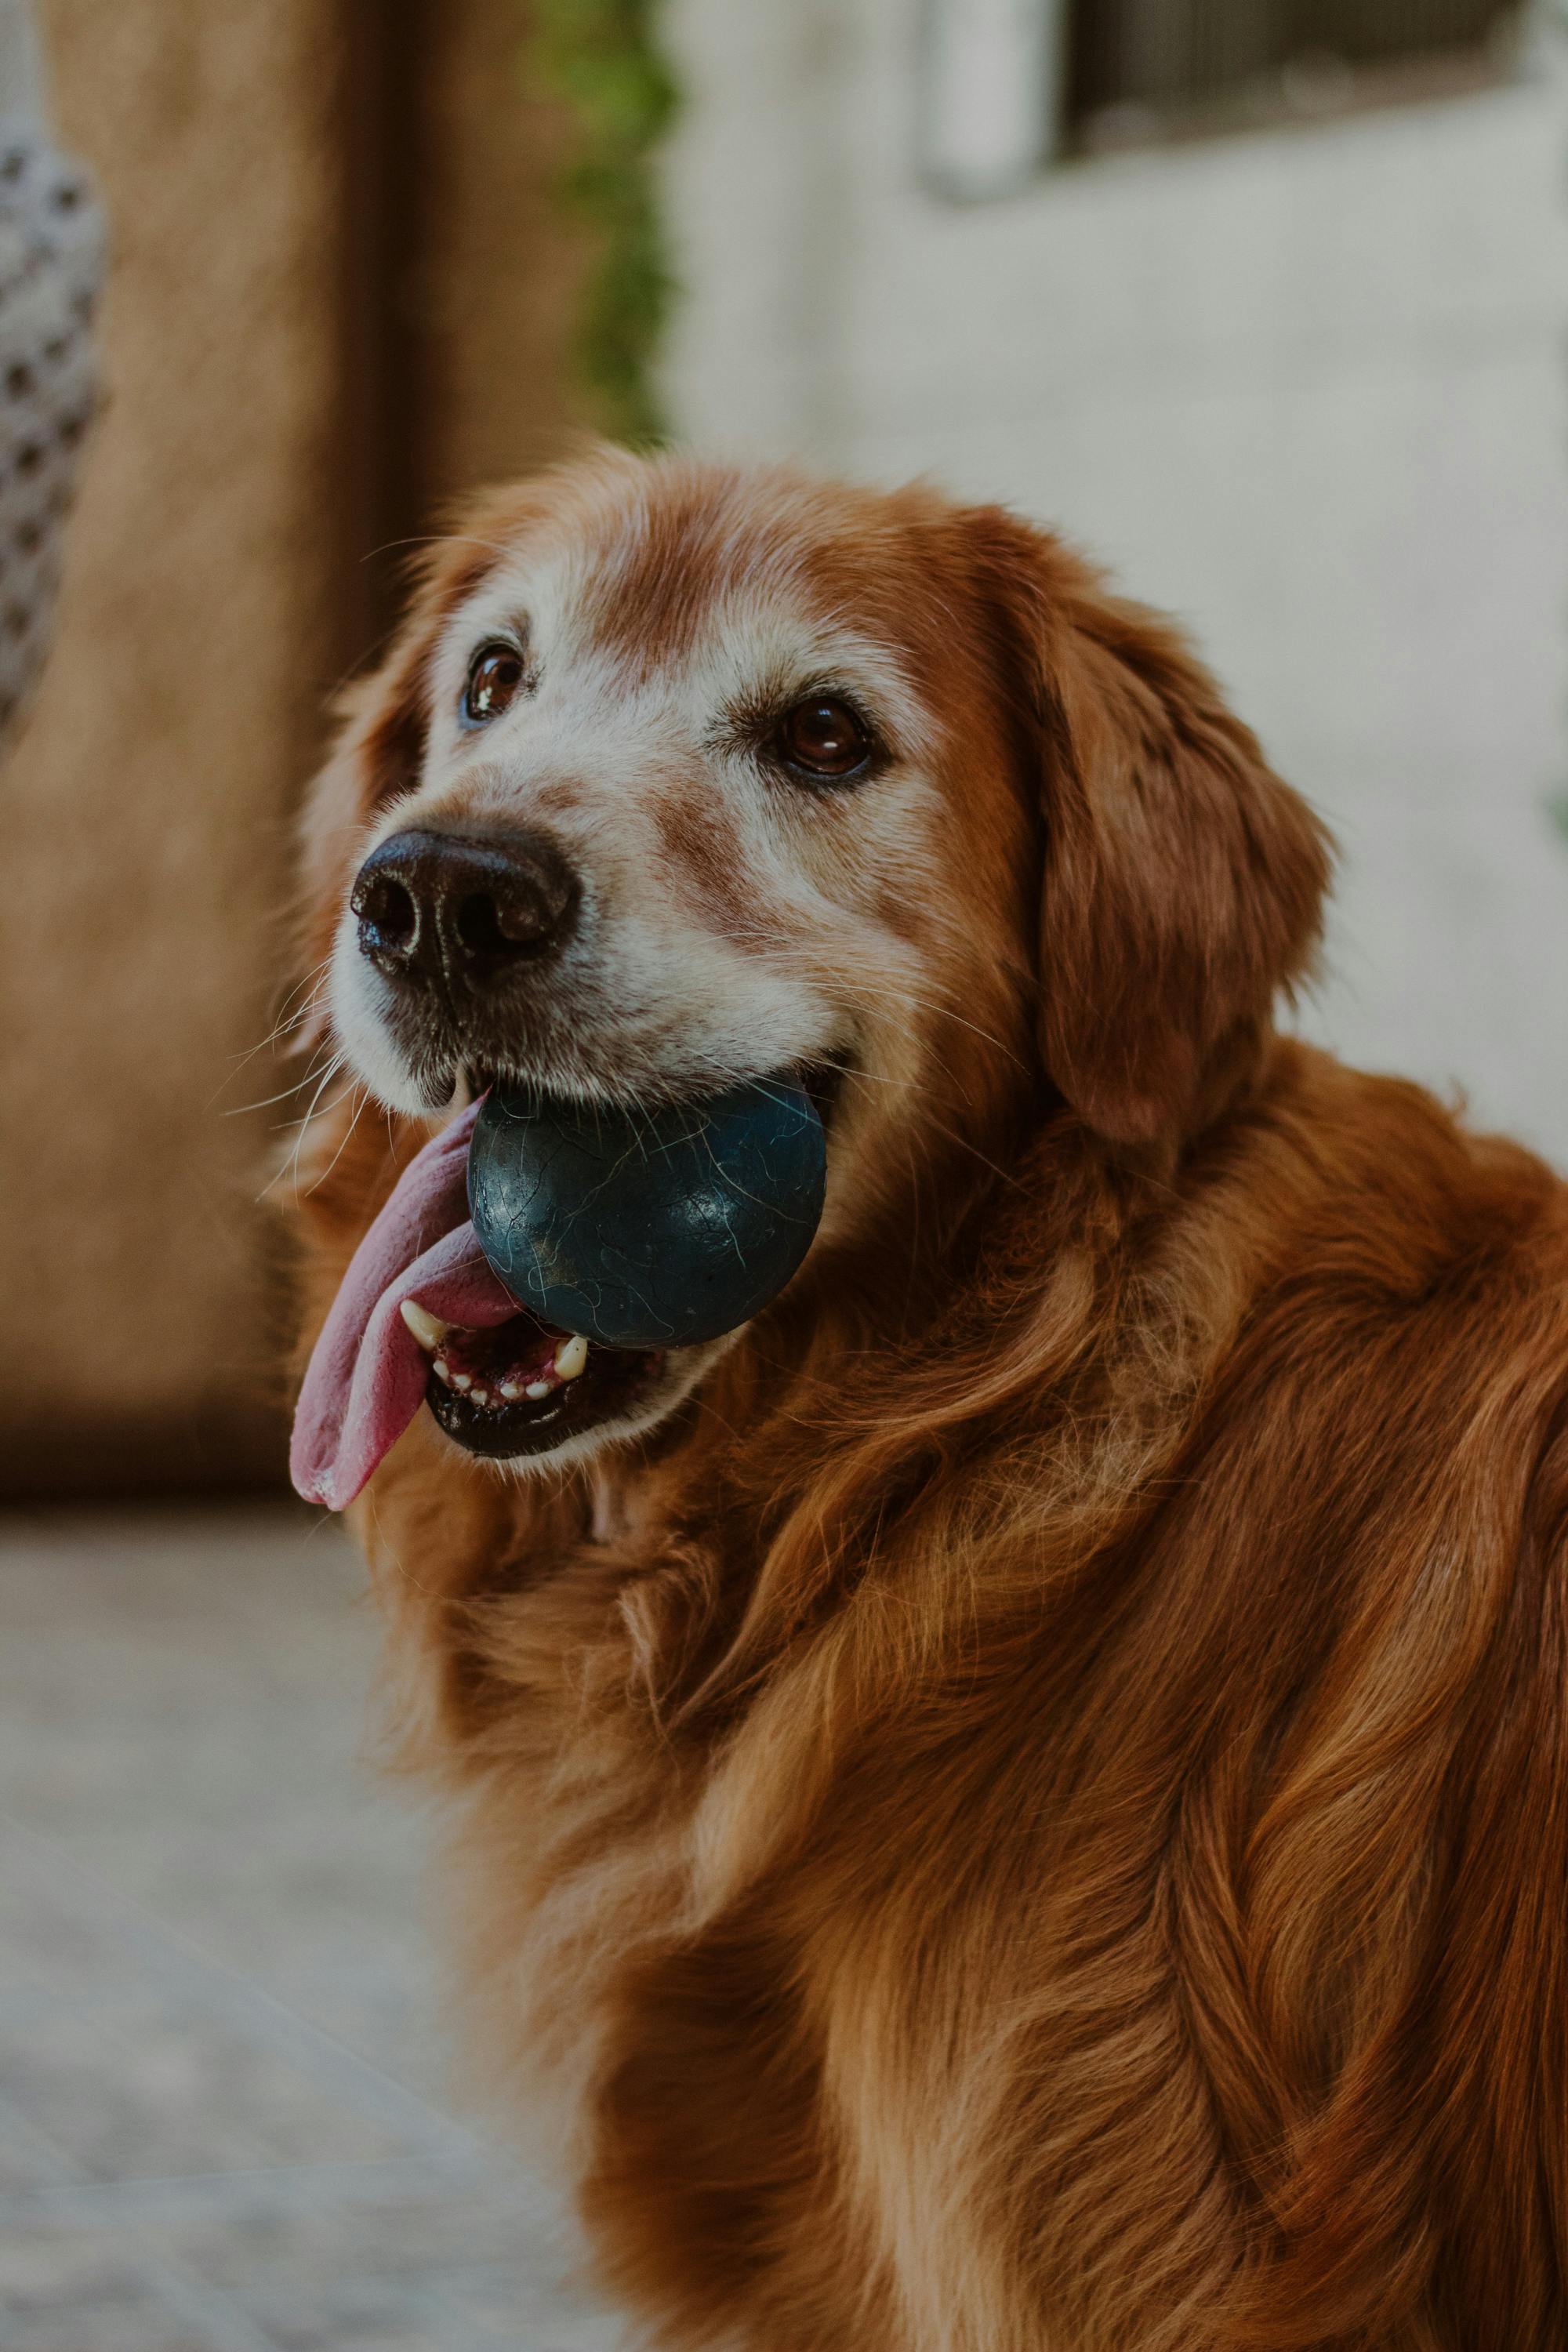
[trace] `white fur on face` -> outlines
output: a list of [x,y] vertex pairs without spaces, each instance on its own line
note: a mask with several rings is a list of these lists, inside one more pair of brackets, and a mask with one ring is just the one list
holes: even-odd
[[[503,562],[450,618],[430,665],[431,726],[419,784],[380,814],[363,852],[408,826],[546,833],[581,877],[582,899],[575,934],[501,1013],[471,1016],[467,1058],[494,1073],[573,1097],[634,1100],[701,1092],[847,1053],[880,1094],[914,1081],[919,1010],[931,988],[929,956],[887,919],[888,907],[940,908],[931,881],[940,798],[931,776],[934,728],[889,649],[811,608],[787,570],[716,602],[681,656],[646,664],[605,646],[590,618],[612,590],[604,563],[572,556]],[[391,1025],[392,991],[358,951],[355,925],[345,910],[335,946],[331,987],[334,1024],[352,1066],[383,1102],[428,1117],[428,1087]],[[886,763],[862,784],[816,789],[773,771],[758,748],[769,722],[811,692],[844,694],[870,719],[888,750]],[[487,727],[465,728],[458,712],[468,667],[476,647],[493,638],[525,650],[537,683]]]

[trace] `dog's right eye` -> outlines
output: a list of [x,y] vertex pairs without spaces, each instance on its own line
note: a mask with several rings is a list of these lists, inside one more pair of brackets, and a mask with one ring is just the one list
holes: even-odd
[[483,725],[502,714],[510,705],[522,685],[525,674],[523,659],[514,647],[502,642],[481,646],[470,661],[461,706],[463,719],[470,725]]
[[869,731],[855,711],[837,698],[822,696],[808,698],[787,711],[778,724],[774,749],[786,766],[800,774],[824,782],[843,782],[857,779],[869,764],[874,748]]

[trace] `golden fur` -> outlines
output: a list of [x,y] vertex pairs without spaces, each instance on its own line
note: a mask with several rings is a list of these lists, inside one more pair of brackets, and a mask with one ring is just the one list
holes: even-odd
[[[458,1454],[422,1414],[354,1514],[387,1603],[416,1758],[454,1800],[467,2016],[483,2074],[521,2104],[551,2098],[603,2275],[665,2345],[777,2352],[1545,2351],[1568,2338],[1568,1192],[1523,1150],[1470,1133],[1415,1086],[1356,1074],[1272,1030],[1271,1003],[1310,959],[1327,869],[1324,840],[1180,641],[1049,539],[1002,513],[689,466],[615,461],[495,502],[426,569],[404,639],[355,702],[310,824],[313,939],[325,945],[366,826],[418,771],[428,646],[495,550],[543,529],[592,537],[636,509],[644,562],[621,562],[613,625],[654,665],[753,549],[800,539],[805,590],[895,656],[931,710],[943,817],[904,918],[938,981],[903,1008],[915,1061],[834,1130],[840,1205],[803,1274],[654,1435],[552,1475],[512,1481]],[[422,1127],[342,1118],[326,1132],[305,1210],[310,1328]]]

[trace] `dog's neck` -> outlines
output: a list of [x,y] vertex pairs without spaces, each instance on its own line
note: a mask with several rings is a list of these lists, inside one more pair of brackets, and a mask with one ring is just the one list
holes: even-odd
[[[784,1556],[850,1562],[868,1541],[885,1549],[908,1512],[920,1513],[930,1468],[955,1445],[982,1450],[1035,1429],[1048,1447],[1065,1428],[1080,1437],[1118,1410],[1104,1392],[1128,1352],[1159,1360],[1174,1427],[1235,1314],[1232,1299],[1205,1297],[1199,1247],[1184,1291],[1158,1272],[1173,1224],[1195,1229],[1244,1129],[1242,1106],[1215,1129],[1178,1189],[1167,1160],[1105,1150],[1059,1103],[1015,1129],[1011,1152],[984,1171],[966,1154],[946,1173],[949,1201],[966,1196],[969,1213],[951,1223],[940,1247],[920,1219],[889,1216],[884,1248],[858,1247],[833,1260],[726,1356],[668,1428],[638,1445],[612,1448],[579,1478],[581,1539],[632,1568],[650,1565],[668,1549],[707,1554],[731,1597]],[[1293,1071],[1302,1051],[1291,1043],[1279,1049],[1285,1071]]]
[[[969,1215],[950,1220],[939,1246],[932,1220],[889,1215],[881,1245],[837,1253],[728,1352],[671,1423],[645,1440],[610,1448],[567,1480],[576,1497],[567,1546],[642,1582],[676,1562],[683,1581],[700,1560],[705,1630],[678,1676],[700,1682],[713,1653],[755,1633],[767,1650],[816,1612],[867,1549],[893,1547],[908,1513],[920,1513],[931,1466],[949,1444],[983,1444],[987,1424],[1015,1430],[1069,1407],[1085,1320],[1116,1319],[1107,1268],[1150,1191],[1142,1178],[1108,1172],[1103,1155],[1075,1122],[1062,1115],[1020,1138],[1007,1164],[957,1160],[946,1186],[949,1203],[967,1196]],[[533,1517],[544,1493],[516,1500],[520,1516]]]

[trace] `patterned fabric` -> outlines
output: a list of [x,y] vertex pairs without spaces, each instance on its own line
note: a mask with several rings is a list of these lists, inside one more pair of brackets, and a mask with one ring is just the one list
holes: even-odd
[[46,125],[35,114],[0,111],[0,747],[4,746],[41,668],[47,647],[60,571],[63,523],[73,495],[84,436],[97,401],[91,320],[104,266],[102,215],[87,175],[53,146]]

